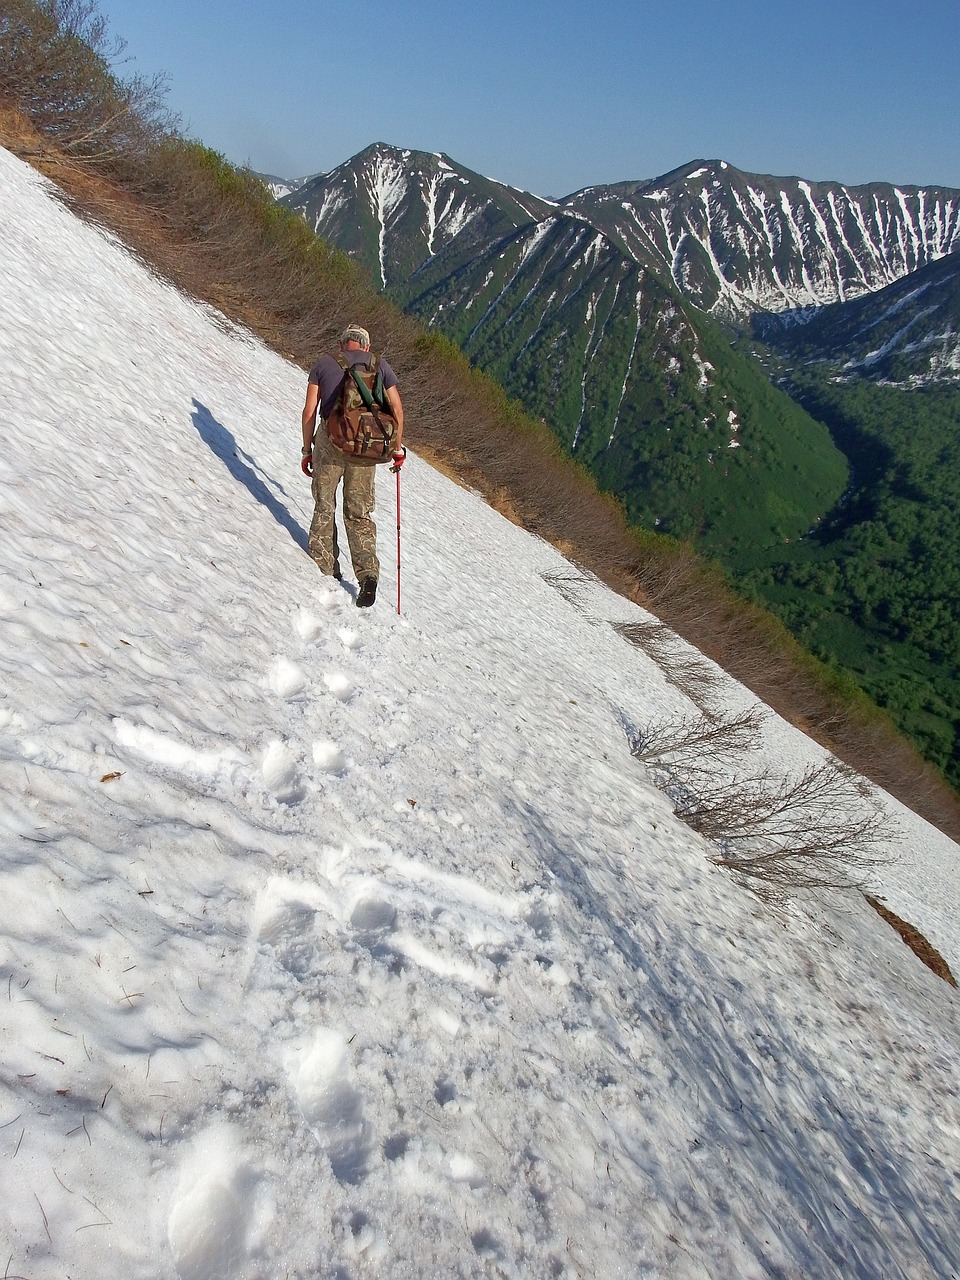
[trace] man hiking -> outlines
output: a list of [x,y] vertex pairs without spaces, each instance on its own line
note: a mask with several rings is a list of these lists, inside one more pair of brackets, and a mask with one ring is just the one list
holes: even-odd
[[[341,579],[335,512],[336,489],[343,480],[342,511],[353,569],[359,585],[357,607],[370,607],[376,599],[379,569],[376,547],[376,526],[371,516],[375,503],[375,466],[370,460],[345,454],[329,437],[325,425],[341,403],[341,395],[352,366],[379,372],[388,409],[397,427],[392,440],[393,469],[399,469],[405,456],[402,445],[403,411],[396,375],[386,360],[371,355],[369,333],[359,325],[349,325],[340,336],[337,356],[322,355],[310,370],[302,419],[303,441],[301,468],[311,480],[315,506],[306,549],[323,574]],[[317,410],[325,426],[317,430]]]

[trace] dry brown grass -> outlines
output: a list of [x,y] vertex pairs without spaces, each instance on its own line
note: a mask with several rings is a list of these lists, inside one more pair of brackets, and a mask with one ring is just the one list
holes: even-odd
[[947,962],[935,947],[915,927],[903,920],[872,895],[864,894],[866,900],[873,908],[899,935],[919,959],[938,976],[956,988],[957,982]]

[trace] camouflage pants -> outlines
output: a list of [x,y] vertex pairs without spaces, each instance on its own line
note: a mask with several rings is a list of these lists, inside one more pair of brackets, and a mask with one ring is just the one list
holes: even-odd
[[375,465],[352,462],[331,445],[321,424],[314,443],[312,491],[315,506],[308,538],[308,553],[324,574],[340,574],[339,553],[335,513],[336,493],[342,479],[343,485],[343,517],[353,569],[359,582],[368,577],[379,579],[379,563],[376,552],[376,526],[371,516],[375,503]]

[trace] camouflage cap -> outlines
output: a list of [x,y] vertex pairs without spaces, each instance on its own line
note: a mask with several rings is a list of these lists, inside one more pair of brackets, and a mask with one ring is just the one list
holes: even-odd
[[340,340],[341,345],[345,345],[351,341],[357,342],[362,348],[369,348],[370,344],[370,339],[368,331],[364,328],[358,325],[349,325],[341,334]]

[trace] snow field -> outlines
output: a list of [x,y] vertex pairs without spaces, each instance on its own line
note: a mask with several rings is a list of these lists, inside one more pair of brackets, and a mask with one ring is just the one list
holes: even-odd
[[[623,726],[690,710],[659,669],[609,625],[646,617],[414,458],[404,470],[404,616],[393,611],[393,477],[380,474],[382,592],[374,610],[356,611],[353,584],[326,585],[303,552],[310,496],[296,463],[304,376],[208,310],[185,300],[57,203],[32,171],[0,151],[1,251],[0,696],[0,1259],[11,1276],[97,1275],[98,1280],[439,1277],[942,1277],[958,1270],[959,1004],[856,896],[814,896],[774,914],[719,870],[630,753]],[[955,846],[889,801],[906,836],[881,884],[894,908],[926,928],[957,965]],[[820,758],[819,749],[770,715],[763,750],[783,766]],[[730,681],[721,695],[735,708],[750,699]]]

